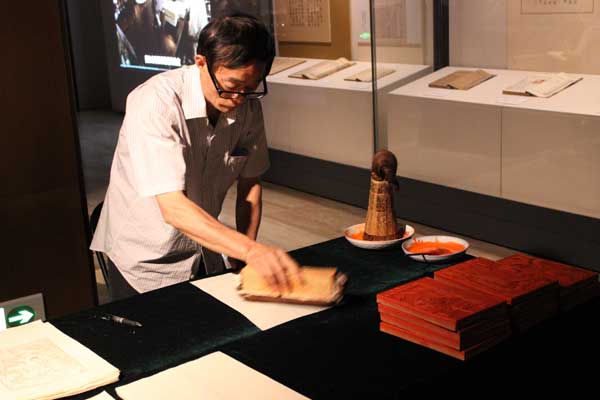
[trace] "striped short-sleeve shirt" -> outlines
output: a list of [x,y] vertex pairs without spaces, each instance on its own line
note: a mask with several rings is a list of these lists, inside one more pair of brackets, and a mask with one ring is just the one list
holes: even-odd
[[222,256],[206,249],[164,222],[155,195],[183,190],[189,198],[215,218],[219,215],[227,191],[239,176],[258,177],[269,168],[268,153],[261,106],[259,100],[249,100],[228,113],[222,114],[214,127],[209,123],[200,78],[200,68],[191,65],[156,75],[130,93],[127,99],[126,110],[111,168],[110,180],[101,215],[90,249],[105,253],[113,261],[129,284],[140,293],[188,280],[203,256],[207,273],[219,272],[224,269]]

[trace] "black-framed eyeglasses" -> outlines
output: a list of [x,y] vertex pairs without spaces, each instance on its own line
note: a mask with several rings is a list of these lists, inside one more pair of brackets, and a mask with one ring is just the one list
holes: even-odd
[[259,99],[263,97],[268,94],[267,82],[265,77],[259,84],[259,88],[261,85],[263,89],[262,91],[247,92],[231,91],[222,89],[219,84],[211,68],[207,62],[207,68],[212,81],[219,96],[222,98],[230,99],[238,96],[242,96],[248,99]]

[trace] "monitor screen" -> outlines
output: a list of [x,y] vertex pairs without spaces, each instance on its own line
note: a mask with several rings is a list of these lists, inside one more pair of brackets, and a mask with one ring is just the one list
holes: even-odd
[[208,23],[211,17],[211,7],[210,0],[113,0],[116,37],[118,49],[120,67],[154,70],[162,70],[174,68],[193,63],[199,34],[201,29]]
[[256,16],[260,19],[272,30],[272,21],[271,0],[102,0],[101,6],[105,37],[112,108],[118,111],[124,111],[126,98],[130,91],[157,73],[186,65],[193,64],[200,32],[212,19],[225,14],[240,12]]

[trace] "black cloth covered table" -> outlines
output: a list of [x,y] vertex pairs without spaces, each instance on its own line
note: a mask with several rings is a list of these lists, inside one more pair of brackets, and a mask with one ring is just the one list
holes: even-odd
[[[291,252],[302,265],[336,266],[349,275],[345,300],[336,307],[298,319],[262,332],[242,315],[188,283],[175,285],[51,321],[58,328],[94,351],[121,370],[120,382],[72,398],[83,399],[105,388],[115,397],[114,388],[165,369],[219,350],[305,395],[314,399],[347,398],[396,398],[425,394],[490,396],[502,392],[507,395],[554,393],[561,390],[571,394],[593,388],[592,375],[596,369],[585,367],[585,362],[595,362],[600,354],[595,342],[600,335],[594,320],[600,310],[600,301],[595,301],[540,325],[520,336],[511,339],[468,362],[462,362],[428,349],[380,332],[375,294],[390,287],[427,275],[450,264],[425,264],[408,259],[399,248],[377,251],[359,250],[341,238]],[[96,317],[102,311],[140,321],[145,326],[137,329],[116,325]]]

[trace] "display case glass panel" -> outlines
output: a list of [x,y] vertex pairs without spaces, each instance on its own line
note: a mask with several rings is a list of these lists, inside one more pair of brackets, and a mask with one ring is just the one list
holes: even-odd
[[[590,217],[600,218],[600,181],[597,176],[600,169],[600,96],[600,54],[594,50],[600,36],[600,2],[596,0],[448,0],[449,65],[391,92],[387,97],[387,146],[403,159],[398,171],[400,175],[421,181]],[[376,33],[377,64],[384,60],[383,39]],[[378,12],[375,5],[376,26],[392,18],[389,10]]]

